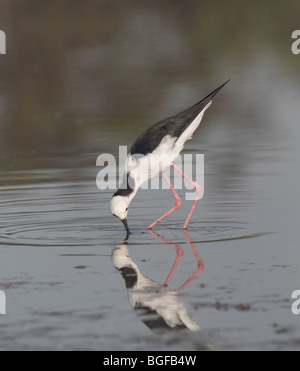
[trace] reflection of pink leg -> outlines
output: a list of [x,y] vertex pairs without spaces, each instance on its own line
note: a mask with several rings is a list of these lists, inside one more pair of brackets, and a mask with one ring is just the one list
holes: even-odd
[[147,227],[147,229],[151,229],[162,220],[169,215],[181,207],[182,203],[182,202],[178,194],[174,188],[169,178],[165,172],[162,173],[165,179],[173,194],[175,198],[176,202],[175,206],[159,218]]
[[198,262],[198,267],[196,272],[178,289],[181,290],[183,289],[194,279],[204,270],[204,266],[203,262],[198,254],[194,244],[191,239],[186,230],[184,230],[184,232],[186,236],[188,242],[192,248],[194,254]]
[[[177,256],[169,274],[166,280],[164,285],[167,287],[176,269],[179,262],[183,255],[183,251],[179,245],[178,244],[174,244],[168,240],[164,237],[151,230],[149,230],[150,233],[155,236],[159,238],[163,243],[164,244],[168,244],[172,245],[175,249],[177,254]],[[190,245],[196,258],[198,263],[198,267],[196,271],[178,290],[182,290],[201,273],[204,269],[204,264],[197,252],[195,245],[191,239],[187,231],[185,229],[184,232],[187,239],[187,241]]]
[[149,230],[150,233],[162,240],[164,244],[170,244],[176,251],[177,255],[170,272],[164,284],[164,286],[168,286],[169,283],[177,267],[179,262],[181,259],[183,255],[183,251],[181,247],[177,244],[174,244],[162,236],[151,230]]
[[173,163],[171,166],[180,174],[184,177],[195,187],[196,191],[196,197],[188,215],[184,224],[183,227],[184,231],[186,229],[192,214],[200,197],[202,193],[202,187],[200,186],[187,175],[178,167]]
[[177,244],[172,244],[172,245],[175,249],[177,254],[176,258],[170,272],[164,284],[164,286],[168,286],[171,279],[177,267],[177,266],[183,255],[183,251],[181,247]]

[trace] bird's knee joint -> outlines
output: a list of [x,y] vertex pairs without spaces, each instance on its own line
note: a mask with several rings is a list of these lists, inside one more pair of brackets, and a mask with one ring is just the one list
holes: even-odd
[[202,187],[198,184],[195,182],[194,181],[194,185],[196,192],[196,199],[200,199],[202,194]]
[[182,206],[182,200],[180,199],[179,198],[176,202],[175,207],[179,208],[180,207]]

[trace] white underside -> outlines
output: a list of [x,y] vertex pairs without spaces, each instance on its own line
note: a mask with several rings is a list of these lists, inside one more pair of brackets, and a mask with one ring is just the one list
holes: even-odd
[[151,153],[136,159],[130,154],[128,155],[125,174],[130,172],[130,176],[134,178],[135,182],[135,190],[137,190],[144,182],[153,177],[156,176],[171,165],[182,150],[186,141],[191,139],[194,132],[200,124],[205,111],[211,104],[211,101],[207,105],[198,115],[178,139],[167,135],[164,137],[158,147]]

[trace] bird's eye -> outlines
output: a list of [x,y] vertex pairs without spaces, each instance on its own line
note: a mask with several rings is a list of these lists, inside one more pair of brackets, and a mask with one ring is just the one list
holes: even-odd
[[126,209],[127,212],[128,208],[128,206]]

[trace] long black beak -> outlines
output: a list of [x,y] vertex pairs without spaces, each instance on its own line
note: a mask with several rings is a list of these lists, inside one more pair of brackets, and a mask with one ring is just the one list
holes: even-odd
[[130,234],[131,233],[128,226],[127,221],[127,219],[125,218],[121,220],[126,230],[127,234]]

